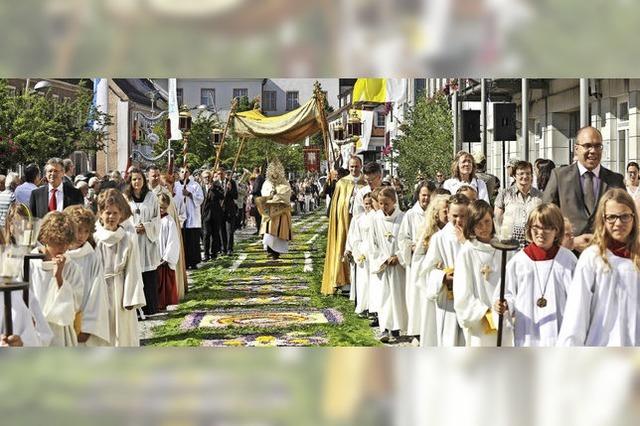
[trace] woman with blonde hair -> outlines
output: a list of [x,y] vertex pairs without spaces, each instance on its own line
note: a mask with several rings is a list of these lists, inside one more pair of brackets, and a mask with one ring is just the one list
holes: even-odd
[[571,346],[636,346],[640,344],[640,253],[638,214],[635,203],[625,189],[611,189],[601,197],[595,216],[594,235],[592,244],[580,255],[569,290],[563,323],[558,340],[558,345]]
[[442,188],[450,191],[451,194],[455,194],[460,187],[465,184],[469,185],[476,189],[477,193],[477,199],[486,201],[489,204],[489,196],[487,187],[484,181],[476,177],[477,166],[473,157],[471,154],[465,151],[459,151],[455,157],[451,167],[451,178],[448,179],[443,183]]

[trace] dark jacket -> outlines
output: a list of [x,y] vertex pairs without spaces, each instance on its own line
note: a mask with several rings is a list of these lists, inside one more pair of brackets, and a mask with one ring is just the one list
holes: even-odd
[[[48,212],[48,207],[50,194],[49,193],[49,185],[45,184],[31,192],[30,201],[30,209],[34,217],[43,218]],[[74,186],[66,182],[63,182],[63,194],[64,198],[63,203],[63,208],[73,205],[84,205],[84,198],[80,190],[76,189]]]
[[[578,167],[575,163],[571,165],[559,168],[553,169],[551,176],[544,193],[543,198],[543,202],[551,202],[557,205],[561,210],[563,214],[573,225],[576,236],[592,232],[595,211],[590,212],[585,205],[584,197]],[[615,188],[625,188],[623,176],[601,166],[599,175],[600,181],[600,186],[598,195],[596,199],[596,206],[602,196],[608,189]]]

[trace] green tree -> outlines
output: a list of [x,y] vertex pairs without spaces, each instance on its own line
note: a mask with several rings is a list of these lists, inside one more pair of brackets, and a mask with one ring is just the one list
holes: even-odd
[[418,170],[428,177],[433,179],[437,170],[445,172],[449,170],[453,157],[452,149],[453,137],[453,131],[452,112],[447,99],[443,94],[439,94],[432,98],[421,97],[413,107],[409,108],[404,122],[400,127],[402,135],[394,141],[394,159],[397,163],[399,174],[407,183],[413,185],[417,181],[416,177]]
[[[92,103],[92,92],[81,86],[76,97],[72,99],[56,100],[47,94],[41,95],[30,93],[15,96],[9,93],[6,80],[0,80],[0,137],[5,141],[12,139],[17,148],[10,158],[0,158],[0,165],[4,167],[13,167],[19,163],[33,162],[42,165],[51,157],[66,157],[76,150],[94,152],[103,149],[109,135],[103,129],[112,123],[110,115],[99,112]],[[96,129],[90,124],[99,121],[104,127]]]

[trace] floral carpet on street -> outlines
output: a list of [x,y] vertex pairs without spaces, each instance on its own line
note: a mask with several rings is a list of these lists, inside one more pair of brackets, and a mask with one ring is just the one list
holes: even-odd
[[159,319],[141,323],[143,345],[168,346],[235,347],[304,346],[374,346],[378,343],[368,321],[357,317],[353,311],[353,304],[345,297],[321,296],[320,289],[326,242],[327,218],[322,207],[311,213],[293,216],[293,237],[289,252],[274,261],[266,256],[260,237],[253,235],[254,227],[237,231],[234,254],[201,264],[199,270],[191,272],[189,290],[185,298],[180,304],[173,306]]

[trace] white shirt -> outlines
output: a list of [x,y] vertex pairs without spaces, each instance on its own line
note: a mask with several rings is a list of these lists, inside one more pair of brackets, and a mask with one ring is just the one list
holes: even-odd
[[[61,184],[56,188],[55,187],[56,191],[55,193],[57,206],[56,209],[57,211],[62,212],[63,210],[64,196],[63,187],[63,183],[59,183]],[[47,205],[48,205],[52,195],[52,189],[55,189],[50,185],[52,184],[48,184],[48,192]]]

